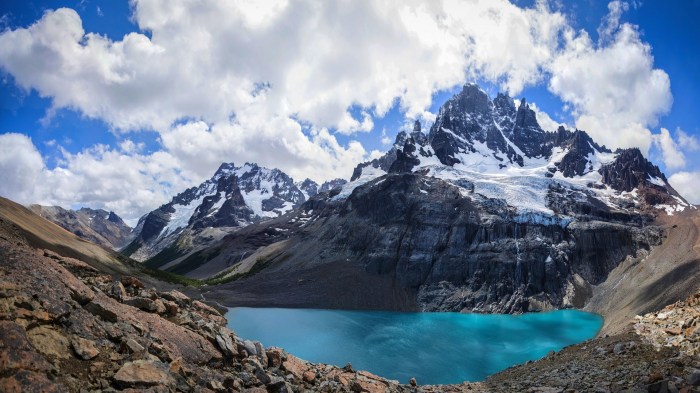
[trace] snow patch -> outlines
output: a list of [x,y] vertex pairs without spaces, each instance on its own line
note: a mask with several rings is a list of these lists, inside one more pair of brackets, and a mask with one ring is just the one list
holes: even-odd
[[345,199],[351,195],[354,190],[358,187],[367,183],[379,177],[388,174],[380,168],[376,168],[372,166],[368,166],[362,169],[361,176],[357,179],[351,182],[344,184],[341,189],[340,193],[331,198],[333,200],[340,200]]
[[661,178],[654,176],[648,175],[648,180],[653,184],[661,187],[665,187],[665,183]]

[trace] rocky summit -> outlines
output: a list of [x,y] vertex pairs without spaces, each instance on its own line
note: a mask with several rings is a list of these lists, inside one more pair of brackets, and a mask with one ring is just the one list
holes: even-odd
[[156,257],[153,265],[190,253],[194,250],[221,238],[235,229],[282,215],[298,207],[312,196],[343,185],[345,181],[341,179],[332,180],[319,185],[308,178],[300,183],[295,183],[292,178],[278,169],[268,169],[253,163],[247,163],[241,167],[237,167],[232,163],[223,163],[212,177],[196,187],[192,187],[173,197],[170,202],[143,216],[134,230],[135,238],[121,251],[126,255],[140,261],[145,261]]

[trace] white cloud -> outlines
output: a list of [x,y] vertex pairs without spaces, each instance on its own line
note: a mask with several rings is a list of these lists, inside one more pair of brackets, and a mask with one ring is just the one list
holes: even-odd
[[668,169],[675,169],[684,167],[686,163],[685,156],[681,150],[681,148],[673,139],[669,131],[662,127],[659,134],[653,135],[653,141],[661,150],[664,163]]
[[528,102],[529,107],[535,112],[536,117],[537,121],[543,130],[548,131],[553,131],[557,130],[560,125],[566,128],[572,128],[564,123],[561,123],[554,120],[545,112],[540,109],[534,102]]
[[678,145],[683,149],[687,151],[695,151],[700,150],[700,143],[697,137],[693,135],[686,134],[682,129],[678,128],[676,130],[676,136],[678,140]]
[[639,147],[646,153],[652,142],[652,134],[649,128],[657,125],[658,118],[669,110],[672,102],[669,77],[664,71],[653,67],[653,59],[650,46],[642,41],[635,26],[628,24],[618,25],[622,7],[618,4],[610,6],[610,13],[601,28],[604,33],[599,45],[595,45],[585,31],[575,34],[571,31],[566,34],[566,46],[562,53],[554,59],[550,68],[552,74],[549,83],[549,89],[572,107],[577,127],[587,131],[598,142],[613,148],[622,147]]
[[71,154],[63,150],[62,165],[53,169],[47,168],[40,154],[30,139],[22,134],[9,133],[0,135],[0,195],[22,203],[36,203],[68,207],[77,206],[91,206],[115,211],[132,224],[145,212],[153,209],[166,202],[174,192],[180,192],[191,183],[195,175],[186,171],[180,172],[178,162],[168,153],[158,152],[150,155],[128,154],[111,149],[101,144],[77,154]]
[[386,128],[383,128],[381,134],[381,141],[382,145],[387,146],[391,145],[393,142],[393,140],[389,137],[388,136],[386,132]]
[[690,202],[694,204],[700,204],[700,172],[688,172],[684,171],[673,174],[669,178],[669,183],[685,198]]
[[0,134],[0,195],[13,200],[22,201],[29,200],[34,197],[37,184],[37,176],[42,170],[44,166],[42,157],[29,138],[25,135],[13,133]]
[[[132,184],[153,191],[176,168],[187,174],[173,180],[173,187],[202,180],[223,161],[252,161],[284,170],[296,178],[326,179],[349,176],[357,162],[373,156],[356,140],[341,146],[330,130],[349,135],[373,130],[376,116],[382,116],[397,102],[408,118],[435,119],[428,111],[433,93],[476,79],[487,80],[516,95],[525,87],[549,80],[549,88],[572,108],[577,125],[608,146],[639,146],[646,150],[653,140],[649,130],[672,103],[667,74],[654,68],[650,49],[633,26],[619,22],[626,5],[614,1],[601,27],[601,41],[595,45],[585,32],[573,31],[564,15],[543,1],[524,9],[505,0],[375,1],[330,2],[317,0],[232,1],[132,0],[133,19],[143,33],[131,33],[118,40],[84,31],[80,16],[70,8],[50,11],[30,27],[0,32],[0,66],[23,88],[52,99],[47,118],[58,108],[68,108],[108,123],[117,134],[144,129],[157,131],[164,150],[147,155],[129,139],[113,149],[96,146],[77,155],[67,154],[60,168],[46,172],[63,179],[62,169],[69,172],[77,184],[78,200],[123,206],[130,214],[148,205],[117,192],[107,201],[113,189],[97,180],[84,165],[121,164],[147,171]],[[556,123],[537,109],[538,118],[547,129]],[[66,201],[62,196],[49,195],[51,200]]]
[[[176,119],[189,118],[221,123],[252,103],[261,102],[277,115],[292,116],[320,127],[336,128],[342,132],[368,131],[373,125],[369,111],[382,115],[398,100],[411,117],[421,113],[429,106],[432,93],[463,83],[466,73],[496,81],[514,93],[542,78],[542,66],[557,48],[557,38],[565,22],[563,14],[552,12],[542,3],[531,9],[521,9],[505,1],[444,2],[362,1],[343,3],[305,1],[292,3],[276,2],[271,6],[250,2],[134,0],[134,19],[141,29],[152,31],[152,38],[133,32],[118,41],[84,31],[78,13],[65,8],[47,12],[41,20],[27,28],[4,32],[0,37],[0,63],[21,86],[52,98],[54,107],[76,109],[91,117],[104,119],[118,129],[167,129]],[[354,105],[367,109],[360,120],[353,118],[347,110]],[[259,86],[269,86],[260,95]]]

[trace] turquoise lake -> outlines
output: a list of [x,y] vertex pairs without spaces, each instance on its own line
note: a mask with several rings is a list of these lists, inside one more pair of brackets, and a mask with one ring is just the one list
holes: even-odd
[[304,360],[344,366],[348,361],[357,370],[366,370],[386,378],[406,383],[414,376],[420,384],[443,384],[483,380],[488,376],[511,366],[544,357],[548,352],[595,337],[604,321],[599,315],[572,310],[525,314],[516,316],[508,315],[446,313],[403,313],[397,312],[262,308],[231,308],[226,316],[230,327],[242,338],[261,341],[264,346],[277,346]]

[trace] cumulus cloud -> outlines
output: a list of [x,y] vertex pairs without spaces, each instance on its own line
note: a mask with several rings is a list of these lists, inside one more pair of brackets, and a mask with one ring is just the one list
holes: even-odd
[[0,135],[0,195],[16,201],[28,201],[35,197],[35,192],[37,175],[41,172],[44,167],[43,159],[29,137],[21,134],[11,133]]
[[658,145],[662,153],[664,163],[668,169],[675,169],[684,167],[686,163],[685,156],[681,150],[681,147],[673,139],[669,131],[662,127],[659,134],[653,136],[654,143]]
[[[62,150],[62,165],[53,169],[49,169],[30,138],[22,134],[9,133],[0,135],[0,195],[22,203],[36,203],[68,207],[77,206],[90,206],[116,211],[132,224],[146,211],[153,209],[167,201],[174,192],[179,192],[192,182],[195,174],[180,170],[178,162],[169,153],[159,152],[148,155],[133,154],[98,145],[76,154]],[[131,143],[122,143],[123,147]]]
[[[634,26],[619,23],[626,5],[614,1],[601,27],[601,41],[595,44],[585,32],[572,29],[564,14],[541,1],[526,9],[505,0],[371,1],[334,2],[307,0],[234,1],[132,0],[133,19],[143,33],[133,32],[116,41],[84,30],[80,16],[69,8],[48,11],[33,25],[0,33],[0,66],[20,87],[51,99],[53,111],[64,107],[107,122],[117,134],[147,129],[159,133],[163,151],[144,155],[136,144],[125,142],[114,148],[95,147],[75,156],[67,155],[59,169],[46,172],[53,175],[66,168],[87,189],[104,188],[94,199],[104,202],[112,189],[90,176],[91,160],[124,160],[136,167],[161,168],[133,184],[153,190],[176,168],[186,174],[172,184],[201,181],[223,161],[253,161],[285,170],[294,177],[320,180],[348,176],[357,162],[374,155],[356,141],[340,145],[333,133],[352,134],[373,131],[375,120],[397,104],[408,118],[432,119],[434,115],[428,112],[433,94],[474,79],[488,80],[514,95],[528,86],[548,82],[549,89],[571,107],[578,126],[612,148],[633,145],[647,149],[653,140],[649,130],[672,103],[667,74],[653,67],[651,48],[643,42]],[[538,109],[538,118],[546,128],[554,127],[555,122]],[[110,203],[125,205],[134,212],[138,204],[119,200],[118,192]]]
[[691,203],[696,204],[700,204],[700,172],[691,172],[683,171],[674,174],[669,177],[669,183],[687,200]]
[[676,135],[679,145],[684,149],[688,151],[696,151],[700,150],[700,143],[697,137],[693,135],[688,134],[678,127],[676,130]]
[[576,121],[576,126],[589,132],[594,139],[610,147],[640,147],[644,152],[648,151],[652,141],[652,134],[649,128],[657,125],[658,117],[669,110],[672,102],[669,76],[662,70],[653,68],[653,59],[649,45],[642,42],[638,32],[634,26],[627,24],[620,26],[608,46],[596,46],[585,32],[567,38],[566,50],[555,59],[551,67],[552,76],[549,83],[549,89],[571,105]]
[[533,102],[528,102],[530,108],[535,112],[536,118],[538,122],[542,129],[548,131],[552,131],[557,130],[559,126],[563,126],[566,128],[572,128],[564,123],[558,122],[552,119],[547,113],[543,111]]

